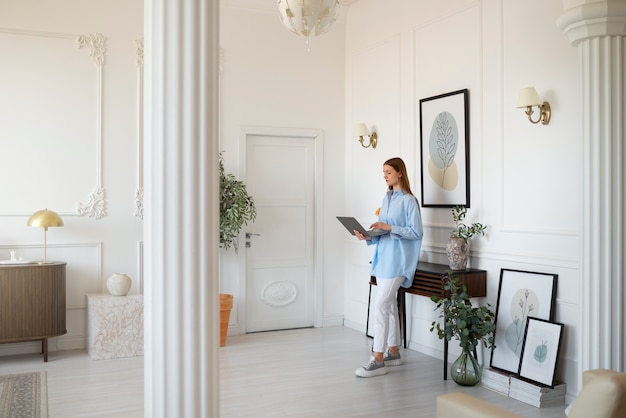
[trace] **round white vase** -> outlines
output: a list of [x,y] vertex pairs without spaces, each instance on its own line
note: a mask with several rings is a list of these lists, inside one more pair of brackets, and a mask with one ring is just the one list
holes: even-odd
[[132,281],[130,277],[126,274],[122,273],[113,273],[107,280],[107,288],[110,294],[114,296],[126,296],[128,293],[132,285]]

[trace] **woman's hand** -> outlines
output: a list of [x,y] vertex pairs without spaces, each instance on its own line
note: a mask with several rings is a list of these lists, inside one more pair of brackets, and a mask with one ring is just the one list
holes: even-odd
[[370,227],[370,229],[380,229],[388,231],[390,231],[392,230],[392,226],[388,224],[386,224],[382,222],[374,222]]
[[371,237],[367,237],[360,233],[359,231],[355,230],[354,229],[354,233],[356,237],[360,240],[371,240]]

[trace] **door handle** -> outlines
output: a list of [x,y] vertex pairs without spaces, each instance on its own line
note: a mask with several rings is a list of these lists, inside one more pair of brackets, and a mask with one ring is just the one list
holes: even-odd
[[253,233],[247,232],[245,234],[246,239],[250,239],[253,236],[259,236],[261,235],[257,233]]

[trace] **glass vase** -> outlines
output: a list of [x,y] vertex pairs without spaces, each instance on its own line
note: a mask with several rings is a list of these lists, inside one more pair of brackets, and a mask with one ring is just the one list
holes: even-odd
[[464,386],[473,386],[480,382],[481,378],[481,368],[479,363],[475,356],[468,350],[464,348],[457,360],[454,361],[451,368],[451,378],[458,384]]

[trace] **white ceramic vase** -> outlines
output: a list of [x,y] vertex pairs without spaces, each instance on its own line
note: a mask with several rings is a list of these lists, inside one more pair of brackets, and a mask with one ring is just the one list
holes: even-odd
[[132,285],[132,280],[127,274],[123,273],[113,273],[107,280],[107,288],[110,294],[114,296],[126,296],[128,293]]

